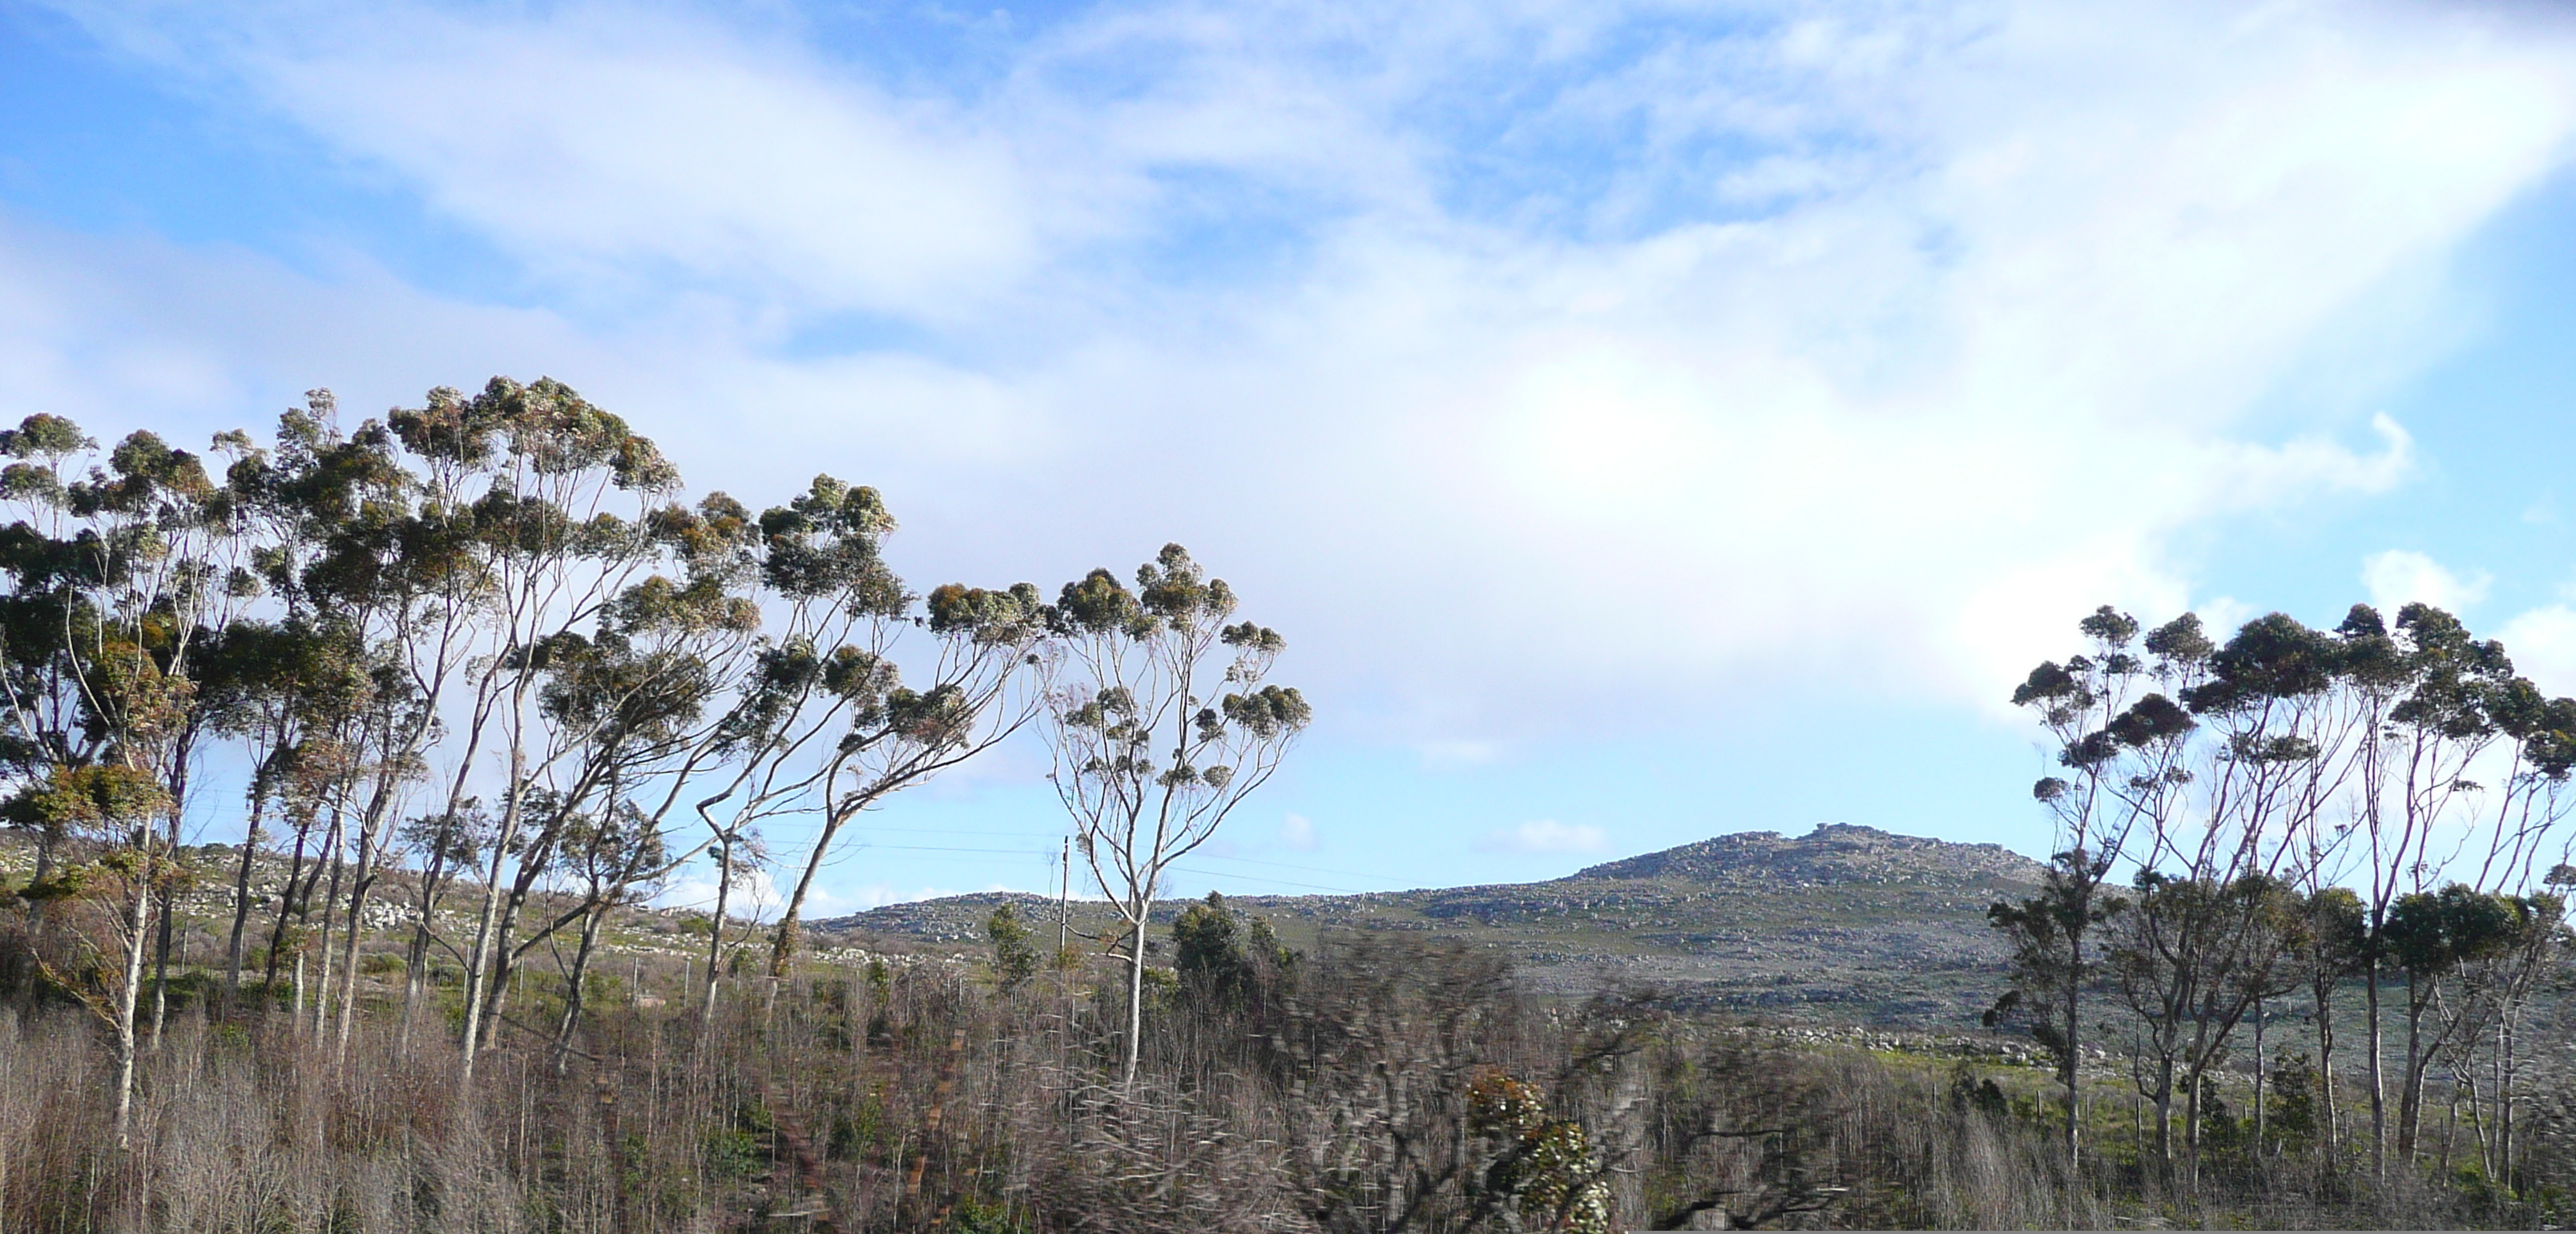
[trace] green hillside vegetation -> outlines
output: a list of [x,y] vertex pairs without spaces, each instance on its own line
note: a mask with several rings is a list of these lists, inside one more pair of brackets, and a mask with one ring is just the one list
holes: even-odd
[[[1354,895],[1232,897],[1237,908],[1270,921],[1291,946],[1309,946],[1327,929],[1399,932],[1498,951],[1513,960],[1534,989],[1581,998],[1613,985],[1649,986],[1694,1007],[1949,1032],[1970,1028],[1995,995],[2008,957],[1986,916],[1989,905],[2033,892],[2043,867],[1995,845],[1962,845],[1833,823],[1793,839],[1770,832],[1742,833],[1597,866],[1555,881]],[[985,893],[898,905],[815,923],[815,930],[936,945],[974,943],[994,905],[1008,900],[1043,931],[1052,928],[1059,904],[1039,896]],[[1074,901],[1069,908],[1073,931],[1098,938],[1111,920],[1094,901]],[[1185,905],[1166,902],[1155,917],[1166,922]]]

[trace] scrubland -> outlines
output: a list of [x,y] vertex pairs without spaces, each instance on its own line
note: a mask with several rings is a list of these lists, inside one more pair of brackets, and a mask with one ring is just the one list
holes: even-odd
[[[2197,1160],[2158,1168],[2135,1104],[2106,1073],[2089,1082],[2083,1163],[2066,1168],[2047,1073],[1998,1053],[1943,1051],[1893,1035],[1776,1030],[1673,1009],[1644,991],[1610,991],[1583,1002],[1534,997],[1494,955],[1451,942],[1329,935],[1302,956],[1226,943],[1149,982],[1142,1069],[1122,1084],[1117,975],[1069,956],[1028,975],[984,963],[803,964],[789,979],[729,978],[709,1009],[668,959],[592,975],[584,1028],[567,1044],[546,1033],[563,994],[532,974],[503,1001],[501,1034],[465,1082],[450,1032],[462,1004],[424,1008],[406,1033],[387,985],[344,1044],[279,989],[232,997],[193,972],[176,983],[159,1042],[145,1046],[131,1143],[120,1151],[111,1132],[109,1052],[91,1021],[20,975],[0,1032],[0,1227],[15,1231],[1419,1231],[1777,1227],[2532,1226],[2560,1218],[2560,1193],[2531,1182],[2517,1196],[2455,1166],[2448,1136],[2376,1178],[2349,1134],[2329,1153],[2311,1094],[2274,1091],[2262,1139],[2249,1118],[2207,1111]],[[2535,1113],[2532,1177],[2566,1177],[2557,1123]]]

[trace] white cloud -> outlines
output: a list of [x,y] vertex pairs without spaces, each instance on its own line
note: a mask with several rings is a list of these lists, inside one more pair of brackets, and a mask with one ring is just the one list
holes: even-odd
[[2576,609],[2562,603],[2529,610],[2510,619],[2496,633],[2518,671],[2552,697],[2576,695]]
[[[57,253],[31,228],[0,235],[0,309],[36,315],[42,342],[0,343],[0,393],[138,409],[221,407],[325,382],[412,398],[427,384],[551,370],[669,439],[701,483],[771,493],[824,464],[883,486],[908,525],[896,551],[945,575],[1049,582],[1183,538],[1293,641],[1284,670],[1347,722],[1446,762],[1543,734],[1614,735],[1784,681],[1986,704],[2097,602],[2172,612],[2194,589],[2167,543],[2216,519],[2401,484],[2415,460],[2410,438],[2344,387],[2308,420],[2256,429],[2256,404],[2365,339],[2449,315],[2438,274],[2452,246],[2563,161],[2576,123],[2576,50],[2559,31],[2456,8],[2021,3],[1932,6],[1807,19],[1786,6],[1699,29],[1671,22],[1639,54],[1619,8],[1108,6],[1012,49],[1002,72],[966,85],[888,80],[769,28],[613,7],[187,17],[158,7],[100,21],[109,38],[255,100],[519,259],[564,315],[456,304],[359,271],[306,280],[234,255],[156,250],[148,260]],[[812,359],[776,346],[820,307],[927,323],[928,341]],[[2397,348],[2382,383],[2426,358]]]
[[1513,854],[1590,854],[1605,851],[1609,842],[1605,829],[1593,824],[1567,825],[1552,819],[1526,821],[1516,827],[1491,832],[1478,842],[1477,848],[1483,852]]
[[1320,838],[1312,821],[1303,815],[1291,812],[1286,814],[1277,832],[1277,838],[1282,847],[1293,851],[1306,852],[1315,851],[1320,845]]
[[2364,558],[2361,579],[2373,605],[2390,614],[2408,602],[2423,602],[2458,614],[2484,598],[2493,580],[2486,571],[2476,571],[2465,576],[2453,573],[2425,554],[2407,550],[2388,550]]

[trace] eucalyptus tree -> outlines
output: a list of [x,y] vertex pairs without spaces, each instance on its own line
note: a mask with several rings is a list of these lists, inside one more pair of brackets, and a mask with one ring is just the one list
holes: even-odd
[[[991,747],[1027,722],[1032,708],[1011,706],[1010,688],[1044,626],[1034,587],[995,592],[952,584],[934,590],[924,622],[936,642],[921,689],[905,685],[898,660],[901,640],[916,623],[914,597],[882,557],[882,540],[898,526],[875,489],[818,476],[806,492],[759,517],[761,581],[789,610],[789,622],[751,707],[768,712],[792,702],[814,702],[834,734],[827,747],[810,740],[794,748],[824,755],[810,782],[820,820],[772,935],[770,974],[783,977],[798,942],[802,910],[831,847],[848,823],[889,796]],[[777,717],[793,726],[793,710]]]
[[425,994],[435,949],[457,962],[460,972],[466,956],[456,943],[439,935],[433,925],[448,894],[455,889],[461,875],[475,869],[493,834],[493,825],[479,798],[467,797],[438,812],[416,816],[402,825],[398,838],[416,864],[407,914],[412,921],[405,952],[406,972],[399,1033],[402,1051],[408,1053],[415,1013]]
[[[817,823],[771,936],[769,972],[783,976],[798,944],[802,913],[818,874],[850,821],[893,795],[989,748],[1027,723],[1034,701],[1013,688],[1046,629],[1042,602],[1029,584],[996,591],[951,584],[916,598],[884,559],[881,545],[897,526],[877,490],[821,475],[801,494],[758,515],[719,493],[690,513],[670,512],[667,536],[695,570],[745,578],[769,623],[730,681],[731,704],[716,724],[709,748],[722,770],[690,805],[705,823],[718,870],[703,1006],[711,1016],[723,966],[725,924],[741,858],[759,844],[758,826],[781,815],[811,814]],[[932,645],[914,664],[924,677],[918,687],[905,683],[903,663],[924,632]]]
[[2146,817],[2138,848],[2137,895],[2113,958],[2123,998],[2143,1021],[2138,1089],[2158,1105],[2160,1158],[2170,1164],[2169,1115],[2178,1082],[2183,1099],[2188,1153],[2196,1165],[2203,1079],[2227,1056],[2231,1037],[2247,1016],[2297,985],[2286,955],[2299,924],[2292,882],[2307,860],[2332,846],[2317,839],[2318,811],[2349,777],[2351,731],[2333,696],[2337,658],[2334,641],[2280,613],[2250,621],[2207,657],[2178,693],[2194,718],[2178,766],[2180,792]]
[[2348,887],[2317,884],[2312,874],[2308,889],[2299,899],[2297,924],[2291,936],[2292,963],[2307,984],[2312,1003],[2310,1018],[2317,1045],[2323,1120],[2319,1130],[2330,1161],[2340,1149],[2340,1086],[2333,1066],[2336,1041],[2335,994],[2346,979],[2364,974],[2367,925],[2360,898]]
[[[523,956],[573,922],[582,926],[574,970],[585,972],[606,912],[670,871],[663,838],[668,819],[703,769],[721,764],[723,720],[706,715],[753,649],[761,614],[750,597],[729,591],[729,572],[700,569],[679,582],[657,573],[629,587],[600,613],[594,633],[562,632],[543,640],[529,652],[545,680],[538,693],[537,716],[544,735],[531,762],[538,783],[526,808],[525,841],[504,907],[494,989],[507,992],[506,976]],[[574,906],[523,930],[519,919],[535,889],[551,884],[571,889]],[[675,524],[664,516],[647,524],[662,535]],[[559,878],[556,864],[568,856],[572,860]]]
[[[2412,892],[2397,899],[2383,930],[2384,949],[2406,980],[2404,1066],[2400,1079],[2397,1152],[2409,1162],[2416,1156],[2427,1073],[2444,1052],[2469,1053],[2477,1043],[2460,1039],[2492,1015],[2494,1002],[2514,995],[2526,964],[2563,936],[2565,903],[2553,893],[2524,896],[2489,893],[2456,881],[2435,892]],[[2431,1026],[2426,1025],[2427,1012],[2438,1008]]]
[[2055,852],[2037,897],[1991,905],[1988,920],[2005,934],[2012,952],[2011,985],[1985,1017],[1989,1027],[2016,1013],[2030,1017],[2032,1034],[2056,1061],[2066,1120],[2063,1144],[2071,1168],[2082,1159],[2079,1096],[2083,994],[2099,977],[2098,933],[2126,902],[2105,884],[2143,822],[2169,813],[2181,786],[2181,743],[2191,728],[2190,718],[2164,694],[2148,688],[2160,677],[2187,682],[2212,650],[2196,618],[2188,615],[2148,634],[2145,647],[2153,663],[2131,650],[2142,628],[2134,618],[2105,605],[2078,623],[2091,649],[2064,662],[2042,662],[2012,694],[2013,704],[2032,710],[2056,746],[2055,761],[2068,775],[2041,777],[2032,792],[2055,821]]
[[644,814],[629,797],[611,793],[605,799],[605,808],[596,814],[576,815],[562,829],[561,843],[575,901],[571,912],[578,924],[574,957],[567,966],[556,954],[565,985],[563,1009],[556,1025],[556,1065],[559,1072],[567,1065],[586,1006],[587,979],[599,945],[601,931],[613,909],[643,902],[671,869],[660,820]]
[[[444,685],[463,655],[462,633],[471,617],[454,534],[440,535],[422,508],[431,495],[404,463],[399,441],[380,419],[343,432],[332,392],[318,389],[280,417],[269,448],[242,441],[226,477],[255,545],[252,555],[270,612],[244,648],[244,687],[253,689],[237,727],[252,749],[249,826],[235,894],[245,896],[261,816],[271,801],[299,803],[287,908],[299,921],[310,915],[325,871],[315,1024],[337,1021],[336,1043],[344,1050],[355,1012],[356,959],[366,913],[405,802],[427,771],[426,753],[437,740]],[[324,823],[309,873],[303,863],[317,820]],[[283,919],[272,937],[271,980],[285,932]]]
[[51,988],[82,1006],[108,1034],[114,1078],[112,1128],[119,1150],[128,1150],[139,1052],[138,1003],[152,931],[151,907],[167,876],[166,863],[155,861],[155,824],[174,808],[158,776],[116,758],[76,766],[57,763],[43,780],[21,785],[4,807],[14,822],[42,827],[66,848],[50,877],[19,892],[31,903],[63,909],[68,929],[54,931],[31,950],[33,966]]
[[[802,907],[837,835],[856,817],[898,791],[920,783],[994,746],[1028,723],[1038,712],[1038,694],[1014,689],[1046,629],[1042,606],[1033,585],[990,590],[949,583],[931,591],[922,623],[935,642],[921,689],[904,685],[898,665],[883,641],[841,664],[850,717],[818,784],[821,818],[801,870],[789,892],[773,936],[770,975],[783,978],[797,943]],[[872,623],[871,636],[895,627],[890,623]]]
[[[0,493],[21,516],[0,532],[0,577],[8,591],[0,600],[0,688],[6,695],[6,727],[0,738],[7,782],[16,789],[43,783],[60,769],[86,767],[102,758],[112,734],[92,721],[82,658],[101,616],[88,592],[83,557],[72,540],[74,519],[67,497],[66,469],[74,457],[95,448],[95,442],[68,419],[39,413],[0,433],[0,456],[13,460],[0,470]],[[59,811],[18,811],[11,821],[33,833],[36,863],[26,896],[36,933],[41,938],[65,833]]]
[[200,706],[210,711],[218,731],[242,741],[248,758],[244,830],[233,879],[233,910],[226,948],[226,991],[238,990],[245,953],[245,938],[253,903],[253,876],[271,805],[279,800],[307,739],[333,714],[349,710],[364,684],[345,648],[326,631],[301,621],[249,620],[235,623],[208,646],[200,676]]
[[2297,898],[2282,883],[2255,872],[2224,882],[2142,869],[2106,959],[2117,991],[2141,1024],[2132,1078],[2137,1091],[2153,1103],[2157,1114],[2156,1157],[2168,1169],[2174,1160],[2171,1132],[2175,1101],[2181,1099],[2186,1141],[2183,1157],[2196,1171],[2205,1080],[2226,1057],[2233,1033],[2262,1002],[2296,989],[2298,978],[2287,957],[2297,923]]
[[[141,431],[127,436],[76,479],[65,480],[67,465],[96,446],[71,422],[41,415],[0,436],[0,454],[18,460],[0,473],[0,491],[26,514],[9,528],[8,745],[17,783],[9,814],[36,827],[47,850],[80,820],[93,824],[83,844],[97,858],[88,868],[111,873],[118,907],[109,929],[119,953],[116,965],[87,964],[93,987],[80,997],[94,1011],[108,1010],[118,1077],[116,1133],[124,1145],[135,1071],[139,995],[157,907],[165,903],[194,741],[203,727],[194,707],[194,654],[209,629],[229,614],[234,580],[220,566],[230,498],[209,479],[200,458]],[[38,899],[46,898],[58,876],[43,866]]]
[[[2512,667],[2499,643],[2477,640],[2451,614],[2420,602],[2401,608],[2393,629],[2369,606],[2355,605],[2340,629],[2344,678],[2371,737],[2362,744],[2355,796],[2360,816],[2353,823],[2367,881],[2360,891],[2366,918],[2364,986],[2374,1169],[2384,1173],[2390,1136],[2381,991],[2391,962],[2388,927],[2398,901],[2426,889],[2442,865],[2432,850],[2438,833],[2473,811],[2482,788],[2469,774],[2502,735],[2487,706],[2512,679]],[[2410,1056],[2400,1075],[2416,1066]]]
[[1248,621],[1230,624],[1238,599],[1223,579],[1212,579],[1175,543],[1138,569],[1132,591],[1104,568],[1064,587],[1050,617],[1060,654],[1050,659],[1044,728],[1054,756],[1053,784],[1073,823],[1077,847],[1126,928],[1127,987],[1126,1078],[1132,1083],[1140,1054],[1146,926],[1170,865],[1206,842],[1249,794],[1268,781],[1312,714],[1298,690],[1265,682],[1285,642],[1275,631]]
[[590,624],[660,553],[643,523],[679,481],[653,443],[550,377],[527,385],[497,377],[471,397],[446,387],[431,391],[423,407],[391,412],[384,427],[417,464],[416,517],[401,522],[394,563],[431,572],[425,598],[406,612],[444,612],[455,620],[453,653],[465,667],[452,720],[461,738],[441,818],[457,815],[487,740],[498,747],[500,804],[481,874],[482,896],[464,966],[466,1011],[461,1029],[460,1070],[470,1080],[494,989],[512,861],[523,851],[536,720],[531,707],[544,670],[533,649],[549,637]]

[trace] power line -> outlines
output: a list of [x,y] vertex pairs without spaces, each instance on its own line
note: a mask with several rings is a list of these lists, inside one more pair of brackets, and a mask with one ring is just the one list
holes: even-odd
[[[1270,877],[1267,881],[1280,885],[1341,894],[1364,895],[1373,893],[1347,888],[1323,886]],[[1243,875],[1173,865],[1167,869],[1213,877],[1243,877]]]

